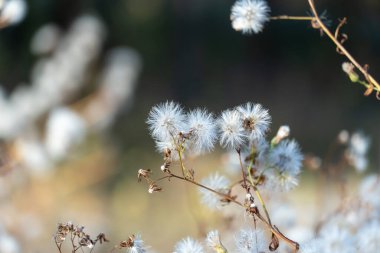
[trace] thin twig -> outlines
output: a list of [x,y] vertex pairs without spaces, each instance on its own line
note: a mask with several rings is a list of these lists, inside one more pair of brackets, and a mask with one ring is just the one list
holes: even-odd
[[279,16],[274,16],[269,18],[272,20],[300,20],[311,21],[315,18],[314,17],[306,16],[291,16],[285,15],[281,15]]
[[368,81],[375,86],[376,91],[380,91],[380,86],[378,82],[368,73],[364,67],[359,64],[356,60],[345,48],[335,37],[322,21],[319,16],[316,10],[315,3],[314,5],[314,0],[308,0],[310,7],[316,21],[319,25],[320,27],[335,44],[340,51],[347,57],[364,76],[368,77]]
[[[291,246],[295,248],[295,252],[297,252],[299,248],[299,244],[283,235],[276,226],[272,226],[259,212],[252,213],[261,221],[266,225],[271,232]],[[246,208],[242,203],[238,201],[234,198],[229,195],[222,193],[210,188],[190,179],[173,174],[170,175],[174,178],[176,178],[185,181],[212,192],[236,204],[245,208]],[[255,218],[253,217],[253,218],[255,222]]]

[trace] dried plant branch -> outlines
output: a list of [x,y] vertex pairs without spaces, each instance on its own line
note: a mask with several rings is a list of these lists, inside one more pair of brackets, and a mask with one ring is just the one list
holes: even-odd
[[[380,91],[380,86],[378,82],[369,74],[365,68],[357,62],[357,61],[346,49],[331,32],[322,21],[319,16],[316,9],[314,2],[314,0],[308,0],[310,7],[316,21],[320,27],[320,28],[333,42],[337,47],[341,53],[347,57],[350,61],[364,76],[368,78],[369,83],[373,85],[375,90]],[[340,28],[338,25],[338,32]],[[339,25],[342,26],[342,24]]]
[[269,214],[267,212],[266,214],[269,220],[268,222],[260,213],[257,207],[248,207],[240,201],[237,201],[235,197],[229,194],[225,194],[204,185],[192,179],[174,174],[167,170],[168,175],[160,178],[154,181],[147,179],[147,180],[151,185],[155,185],[159,181],[166,179],[175,178],[186,182],[194,185],[198,187],[202,188],[215,194],[230,202],[232,202],[246,209],[248,213],[252,215],[253,219],[257,218],[264,223],[264,224],[274,235],[282,240],[289,245],[294,248],[295,252],[297,252],[299,248],[299,244],[283,235],[276,226],[272,225],[269,218]]
[[376,91],[376,98],[380,100],[380,85],[374,77],[368,73],[368,65],[361,65],[348,51],[343,45],[343,44],[348,38],[347,34],[340,33],[341,28],[347,23],[347,18],[343,18],[339,23],[335,30],[334,34],[328,29],[326,25],[323,21],[323,17],[320,16],[317,11],[315,5],[314,0],[308,0],[308,2],[312,12],[312,16],[294,16],[282,15],[278,16],[270,17],[271,20],[296,20],[300,21],[304,20],[307,21],[311,21],[313,28],[321,30],[321,36],[324,32],[336,46],[336,51],[340,54],[346,56],[351,63],[361,72],[367,81],[367,82],[362,81],[358,80],[354,81],[360,84],[367,88],[366,92],[363,94],[368,97],[374,91]]

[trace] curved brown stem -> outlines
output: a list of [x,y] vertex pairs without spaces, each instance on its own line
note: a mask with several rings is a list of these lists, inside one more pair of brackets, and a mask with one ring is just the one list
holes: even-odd
[[[253,220],[256,217],[265,224],[272,233],[295,249],[295,252],[297,252],[299,248],[299,244],[283,235],[276,226],[272,225],[271,225],[258,211],[253,213]],[[247,207],[245,206],[234,198],[227,194],[222,193],[203,185],[197,182],[184,177],[179,176],[174,174],[170,174],[171,177],[179,179],[190,183],[207,190],[212,192],[236,204],[245,208]]]
[[315,3],[314,5],[314,0],[308,0],[311,10],[314,16],[315,20],[323,31],[334,43],[343,55],[345,55],[354,65],[362,73],[375,88],[378,91],[380,91],[380,86],[378,82],[370,75],[364,67],[359,64],[356,60],[346,49],[335,37],[322,21],[319,16],[316,10]]

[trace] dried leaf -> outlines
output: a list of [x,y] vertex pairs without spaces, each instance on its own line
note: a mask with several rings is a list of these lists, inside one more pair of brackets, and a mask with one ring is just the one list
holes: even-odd
[[269,250],[271,251],[275,251],[279,246],[279,240],[275,234],[273,233],[272,232],[272,237],[271,242],[269,246]]

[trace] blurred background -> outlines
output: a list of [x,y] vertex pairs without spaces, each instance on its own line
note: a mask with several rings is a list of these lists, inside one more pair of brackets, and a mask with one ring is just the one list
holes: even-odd
[[[229,21],[230,9],[234,1],[132,0],[84,0],[28,1],[0,1],[5,6],[11,2],[22,2],[10,11],[1,13],[0,30],[0,135],[1,142],[0,213],[0,252],[53,252],[55,245],[51,238],[58,222],[72,221],[85,226],[91,234],[103,232],[110,236],[112,245],[134,233],[140,233],[150,246],[160,252],[170,252],[174,243],[185,235],[197,236],[208,229],[229,225],[219,225],[221,217],[212,215],[198,204],[196,190],[178,183],[165,184],[164,193],[149,195],[145,184],[138,184],[136,175],[139,168],[150,168],[158,174],[162,159],[156,152],[145,122],[150,109],[155,104],[169,100],[177,101],[187,108],[204,107],[217,114],[222,110],[250,101],[262,104],[269,109],[273,119],[271,136],[285,123],[291,127],[292,136],[298,140],[304,152],[323,158],[341,130],[362,131],[372,140],[368,156],[368,170],[376,171],[380,164],[380,102],[373,96],[365,97],[363,88],[350,82],[340,66],[346,59],[336,52],[332,42],[311,27],[310,22],[282,21],[269,22],[261,34],[247,36],[233,30]],[[355,1],[340,0],[332,1],[318,0],[316,5],[319,11],[326,10],[333,30],[338,23],[337,18],[348,17],[348,24],[341,29],[349,38],[345,45],[361,64],[369,64],[371,73],[378,80],[380,76],[380,2],[376,0]],[[314,198],[312,192],[319,187],[306,172],[299,188],[290,195],[289,199],[313,211]],[[269,1],[272,15],[308,15],[307,1]],[[220,157],[221,149],[217,153],[190,162],[194,168],[203,167],[199,172],[200,177],[223,167]]]

